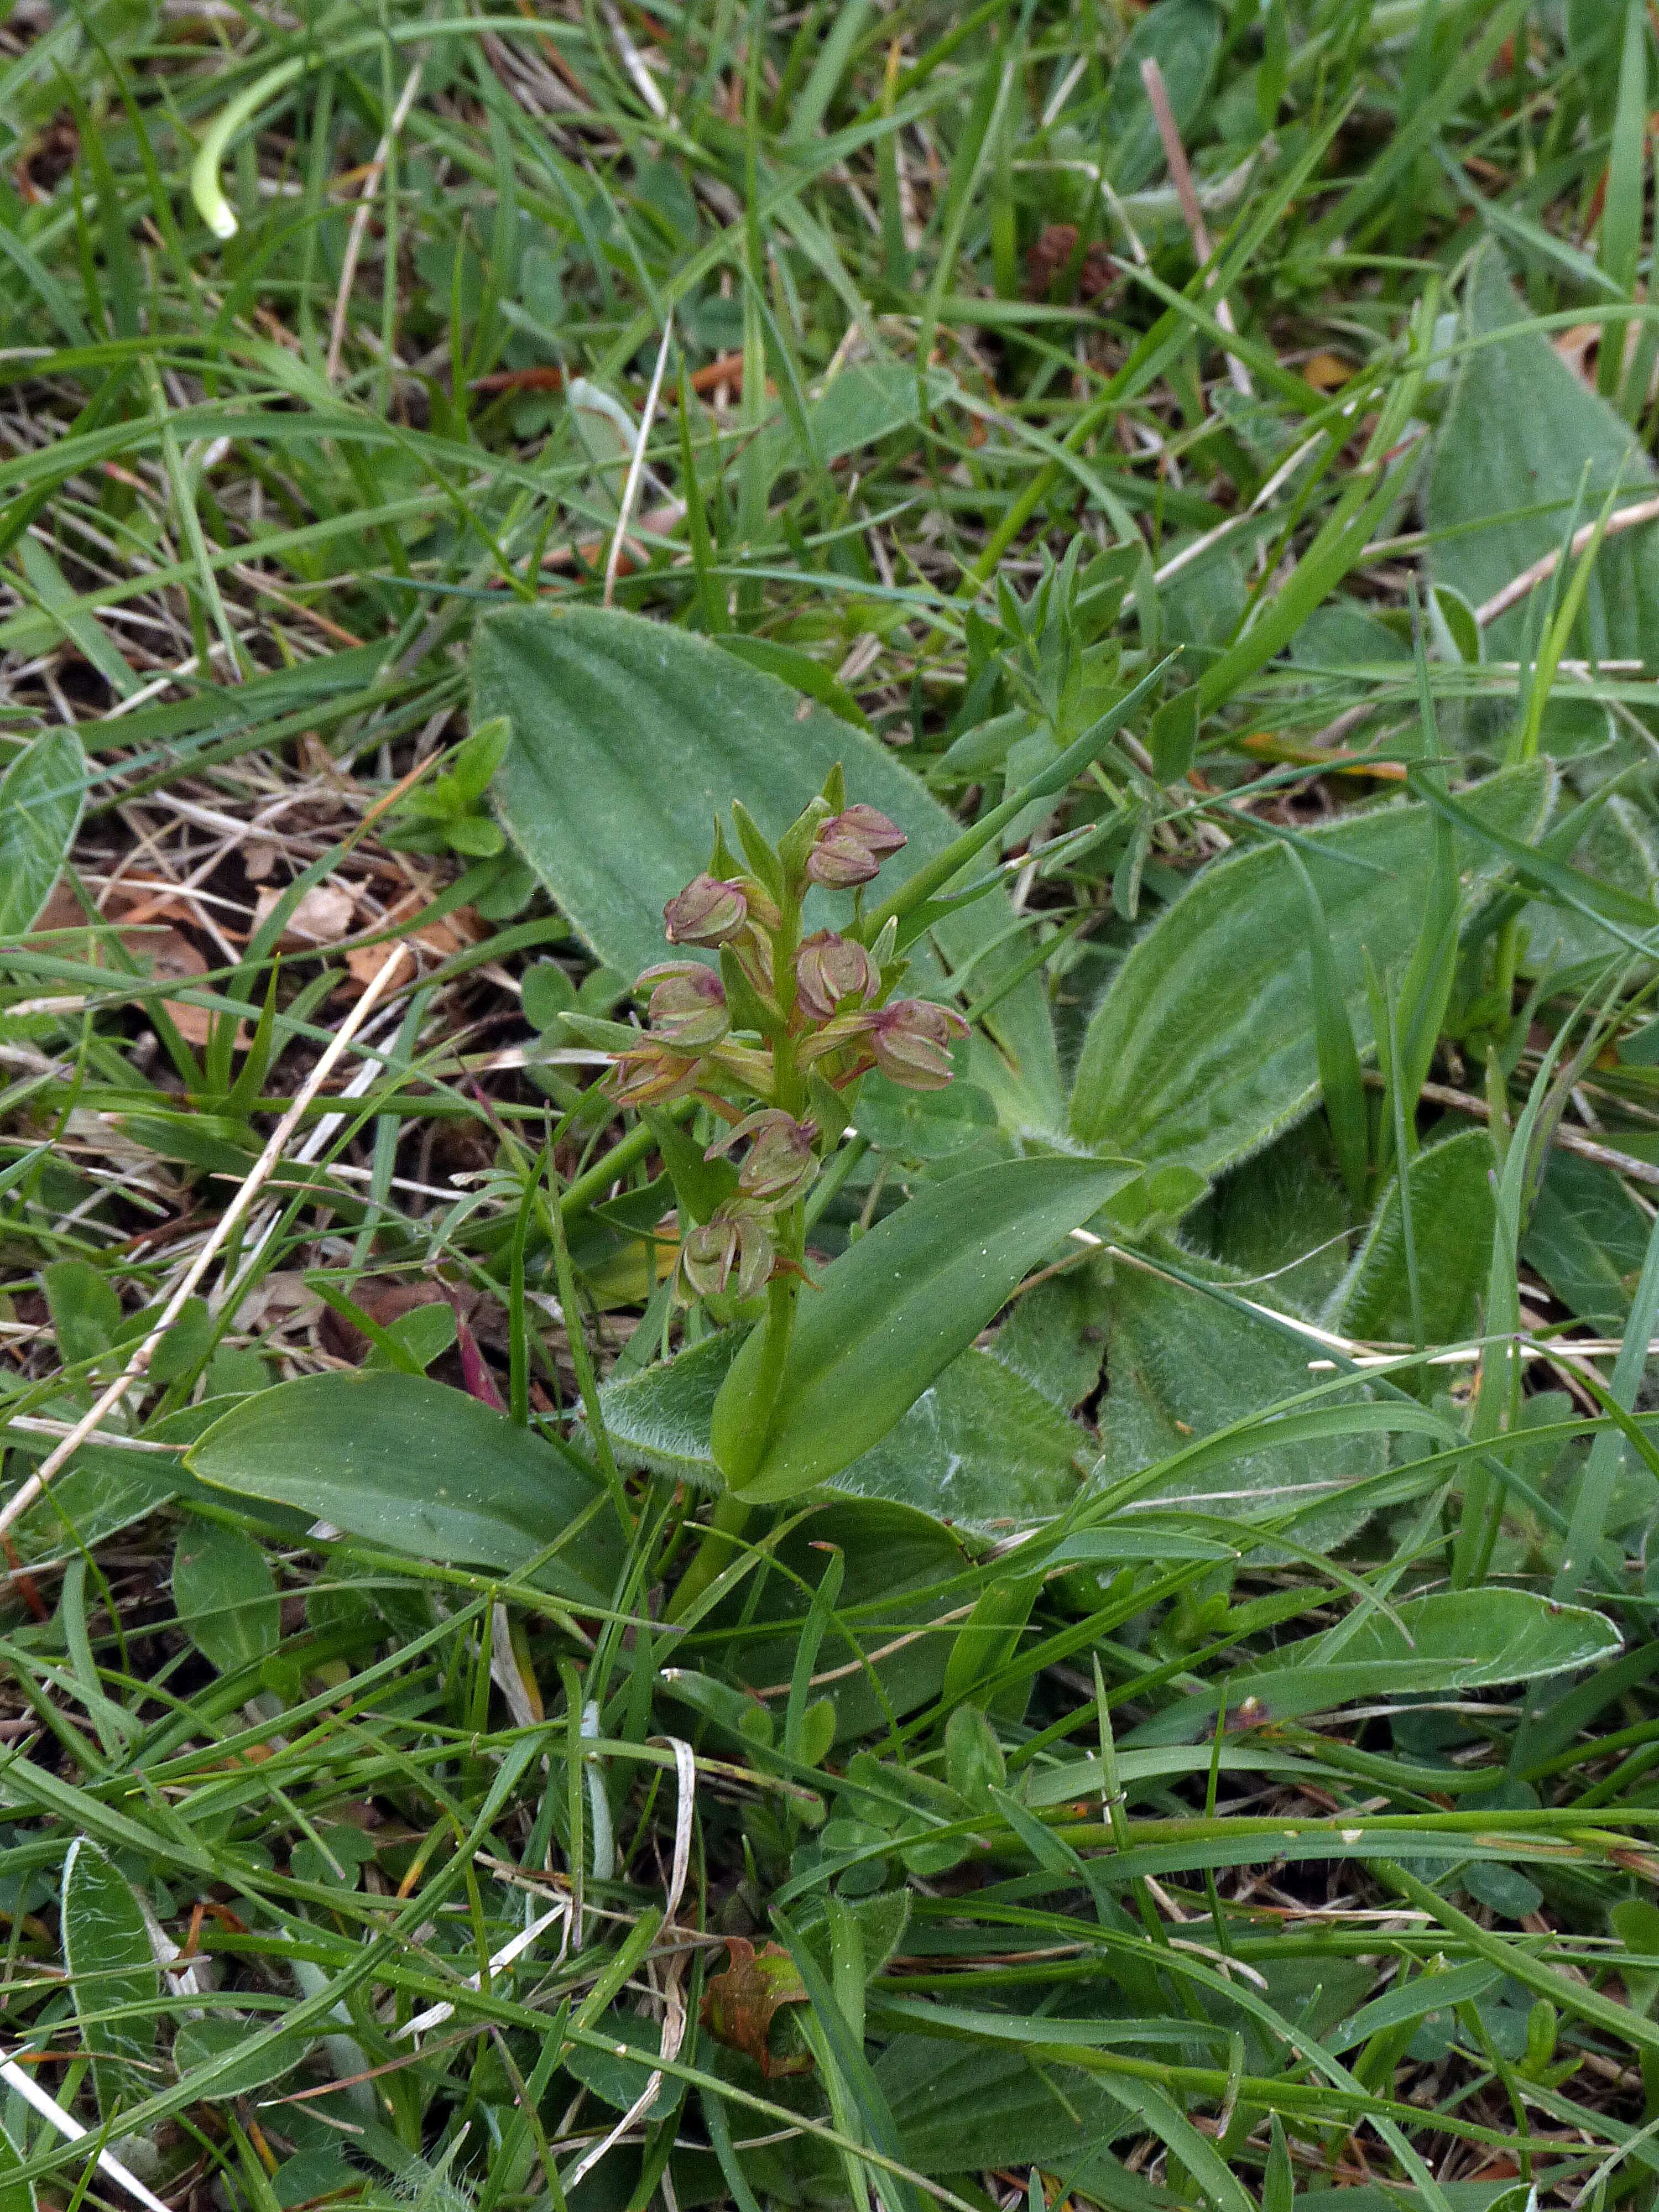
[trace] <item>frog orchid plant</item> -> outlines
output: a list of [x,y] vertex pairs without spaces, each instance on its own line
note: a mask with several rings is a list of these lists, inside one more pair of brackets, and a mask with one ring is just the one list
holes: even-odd
[[[840,767],[774,844],[738,803],[731,809],[741,862],[718,827],[708,866],[667,902],[663,916],[668,944],[689,956],[647,968],[635,987],[647,1014],[642,1029],[570,1016],[571,1028],[610,1055],[609,1096],[650,1126],[689,1220],[675,1263],[673,1296],[722,1327],[752,1322],[713,1406],[711,1455],[724,1483],[703,1545],[670,1601],[669,1619],[682,1620],[720,1575],[751,1505],[797,1495],[875,1441],[988,1320],[1030,1263],[1102,1200],[1124,1170],[1098,1161],[1023,1160],[992,1171],[1008,1219],[993,1265],[976,1220],[967,1230],[944,1194],[914,1199],[824,1273],[811,1319],[797,1328],[810,1226],[856,1155],[842,1145],[860,1085],[872,1071],[912,1091],[947,1086],[969,1024],[951,1006],[902,993],[910,945],[1002,879],[995,866],[969,881],[967,866],[1031,802],[1060,792],[1093,762],[1165,672],[1160,663],[1040,773],[915,867],[872,909],[866,894],[908,837],[884,812],[848,799]],[[902,1376],[865,1376],[870,1303],[891,1304],[896,1285],[928,1313]],[[806,902],[816,891],[845,895],[851,908],[840,928],[806,927]],[[700,1147],[679,1123],[699,1103],[722,1126]],[[914,1215],[915,1231],[895,1256],[893,1229]],[[960,1284],[942,1295],[946,1264],[959,1263]]]
[[843,805],[838,774],[773,848],[739,807],[734,810],[747,867],[739,870],[720,836],[709,866],[665,907],[667,942],[717,957],[669,961],[646,969],[635,986],[648,1025],[615,1056],[611,1092],[619,1104],[642,1107],[696,1098],[726,1127],[702,1154],[726,1191],[685,1233],[673,1284],[680,1304],[703,1304],[716,1321],[732,1320],[765,1291],[783,1312],[804,1275],[808,1195],[847,1128],[859,1084],[873,1069],[908,1089],[937,1091],[952,1080],[951,1045],[968,1036],[968,1024],[950,1006],[896,994],[909,964],[897,953],[898,917],[890,917],[868,945],[858,929],[803,931],[803,905],[812,885],[860,896],[907,838],[886,816],[866,804]]

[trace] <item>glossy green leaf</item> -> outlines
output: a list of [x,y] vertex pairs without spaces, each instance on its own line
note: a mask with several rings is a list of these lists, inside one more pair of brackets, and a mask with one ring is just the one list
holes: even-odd
[[898,2035],[890,2041],[876,2063],[876,2073],[888,2097],[909,2162],[927,2174],[979,2173],[998,2167],[1036,2166],[1065,2173],[1080,2195],[1090,2195],[1090,2181],[1098,2168],[1103,2186],[1096,2202],[1114,2205],[1126,2201],[1104,2184],[1105,2170],[1123,2171],[1105,2146],[1134,2130],[1131,2118],[1090,2076],[1066,2070],[1064,2099],[1055,2095],[1052,2076],[1018,2050],[936,2036]]
[[[60,1475],[14,1527],[13,1538],[23,1564],[35,1566],[100,1544],[125,1527],[168,1503],[188,1480],[173,1453],[137,1453],[125,1448],[90,1443],[81,1447]],[[234,1395],[226,1393],[170,1413],[147,1431],[147,1440],[176,1445],[189,1445],[232,1407]],[[13,1470],[25,1471],[50,1449],[49,1439],[18,1439]]]
[[1374,1609],[1356,1627],[1296,1640],[1266,1662],[1231,1673],[1223,1686],[1207,1686],[1191,1703],[1138,1729],[1131,1741],[1139,1744],[1176,1740],[1207,1723],[1222,1694],[1233,1712],[1247,1699],[1255,1699],[1261,1720],[1288,1719],[1355,1702],[1426,1693],[1445,1696],[1515,1683],[1529,1683],[1607,1662],[1622,1648],[1620,1635],[1603,1614],[1583,1607],[1559,1604],[1529,1591],[1492,1586],[1480,1589],[1443,1590],[1401,1602],[1393,1621]]
[[[1180,1161],[1212,1175],[1255,1150],[1306,1111],[1318,1094],[1319,1065],[1310,994],[1307,914],[1284,848],[1273,843],[1207,868],[1134,946],[1115,975],[1088,1030],[1073,1093],[1071,1127],[1085,1142],[1157,1162]],[[1424,806],[1394,804],[1309,833],[1302,850],[1328,917],[1332,957],[1358,1048],[1371,1045],[1371,1016],[1364,981],[1366,951],[1382,973],[1407,958],[1416,942],[1433,854],[1433,830]],[[1534,835],[1550,799],[1550,772],[1538,764],[1497,775],[1464,795],[1464,806],[1522,842]],[[1502,863],[1459,837],[1457,865],[1466,884],[1487,877]]]
[[62,1942],[71,1993],[86,2046],[94,2055],[94,2079],[100,2112],[106,2119],[123,2101],[138,2101],[157,2085],[148,2063],[155,2057],[161,1983],[145,1917],[130,1883],[98,1846],[83,1836],[71,1843],[64,1862],[61,1893]]
[[1077,1158],[1003,1162],[928,1188],[886,1218],[825,1271],[817,1288],[802,1293],[771,1424],[763,1439],[753,1436],[751,1401],[764,1336],[757,1330],[742,1348],[716,1401],[712,1430],[713,1457],[743,1497],[756,1501],[784,1499],[838,1473],[884,1437],[949,1364],[967,1349],[1025,1276],[1134,1176],[1128,1164]]
[[280,1603],[264,1547],[243,1532],[206,1522],[190,1521],[182,1528],[174,1550],[172,1580],[174,1605],[181,1623],[199,1651],[222,1673],[229,1673],[270,1655],[281,1638]]
[[[1410,1165],[1410,1207],[1425,1340],[1429,1344],[1450,1342],[1475,1330],[1487,1274],[1495,1214],[1492,1188],[1493,1158],[1491,1139],[1484,1129],[1464,1131],[1420,1152]],[[1413,1340],[1413,1320],[1400,1186],[1397,1176],[1383,1194],[1353,1264],[1334,1304],[1333,1324],[1341,1334],[1364,1340],[1405,1344]]]
[[20,937],[33,926],[65,864],[81,819],[85,797],[87,763],[81,741],[72,728],[44,730],[14,759],[0,782],[0,940]]
[[[612,2047],[605,2050],[580,2046],[567,2051],[563,2063],[570,2074],[605,2105],[617,2111],[627,2111],[645,2089],[663,2040],[660,2024],[634,2011],[612,2007],[593,2025]],[[684,2082],[671,2078],[662,2082],[647,2112],[659,2119],[676,2108],[684,2094]],[[636,2055],[633,2059],[623,2058],[614,2046],[623,2045]]]
[[[556,615],[514,609],[483,624],[472,654],[475,716],[508,715],[515,740],[495,787],[502,816],[518,848],[603,961],[630,977],[663,957],[662,906],[708,863],[714,818],[740,799],[769,836],[779,835],[841,762],[849,797],[876,806],[898,822],[911,840],[897,866],[909,868],[946,849],[959,825],[877,740],[806,702],[773,676],[737,659],[714,642],[634,615],[588,609]],[[1058,1067],[1043,985],[1034,978],[1003,998],[988,1024],[1018,1066],[1033,1112],[1058,1116]],[[1012,929],[1014,913],[1000,890],[939,922],[934,934],[954,965]],[[975,968],[975,989],[988,993],[1023,953],[1015,942],[986,955]],[[823,895],[808,904],[811,927],[845,919],[846,900]]]
[[[1041,1393],[988,1353],[970,1350],[950,1364],[881,1441],[828,1480],[826,1486],[842,1494],[903,1504],[965,1528],[1051,1518],[1069,1504],[1079,1486],[1073,1460],[1085,1437]],[[711,1455],[710,1433],[715,1401],[737,1347],[731,1334],[710,1340],[668,1362],[603,1388],[600,1403],[617,1455],[699,1488],[714,1489],[720,1481]]]
[[[543,1437],[459,1391],[426,1378],[391,1372],[336,1373],[299,1377],[244,1401],[210,1428],[186,1458],[190,1471],[209,1485],[297,1508],[369,1542],[449,1564],[516,1570],[551,1545],[570,1544],[534,1572],[538,1583],[579,1601],[608,1602],[618,1556],[616,1522],[608,1510],[589,1513],[599,1491]],[[570,1541],[571,1523],[586,1514],[579,1537]]]

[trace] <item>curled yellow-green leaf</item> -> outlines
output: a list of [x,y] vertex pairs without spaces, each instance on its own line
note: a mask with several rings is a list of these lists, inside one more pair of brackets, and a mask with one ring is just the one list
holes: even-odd
[[191,166],[189,183],[191,199],[204,222],[217,240],[227,240],[236,234],[240,225],[222,185],[221,173],[227,152],[237,132],[270,100],[307,70],[340,62],[356,53],[387,44],[400,45],[455,35],[489,33],[504,36],[546,35],[548,25],[514,15],[433,22],[400,23],[355,34],[334,46],[291,58],[266,71],[229,101],[209,126]]

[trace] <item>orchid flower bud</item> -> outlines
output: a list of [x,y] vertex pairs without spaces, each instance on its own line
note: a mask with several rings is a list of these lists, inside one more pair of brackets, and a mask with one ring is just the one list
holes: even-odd
[[863,1000],[879,988],[879,971],[866,948],[856,941],[822,930],[804,939],[797,952],[795,966],[798,1005],[814,1020],[829,1020],[846,1000]]
[[720,1206],[707,1223],[695,1225],[684,1238],[677,1269],[675,1295],[684,1304],[732,1291],[739,1298],[753,1297],[764,1285],[771,1272],[776,1251],[764,1218],[757,1210],[738,1202]]
[[902,848],[908,840],[891,820],[875,808],[858,802],[821,824],[806,863],[806,872],[813,881],[831,889],[850,889],[874,878],[883,859]]
[[969,1035],[969,1025],[960,1014],[935,1002],[900,999],[866,1017],[870,1045],[878,1071],[903,1087],[928,1091],[942,1089],[950,1084],[954,1073],[950,1053],[951,1042]]
[[811,1123],[798,1121],[781,1109],[766,1109],[744,1117],[705,1155],[711,1159],[726,1153],[738,1141],[748,1137],[750,1145],[738,1175],[738,1191],[756,1206],[772,1211],[790,1205],[815,1178],[817,1164],[813,1148],[816,1133]]
[[651,985],[648,1005],[651,1029],[655,1035],[684,1048],[703,1051],[720,1042],[731,1027],[725,992],[719,975],[700,963],[665,963],[645,970],[638,980],[637,989]]
[[618,1104],[635,1107],[685,1096],[695,1088],[702,1064],[697,1055],[674,1050],[671,1046],[646,1034],[639,1044],[617,1054],[613,1066],[611,1095]]
[[744,926],[749,917],[749,901],[742,882],[723,880],[703,872],[663,908],[665,934],[670,943],[714,946],[733,938]]

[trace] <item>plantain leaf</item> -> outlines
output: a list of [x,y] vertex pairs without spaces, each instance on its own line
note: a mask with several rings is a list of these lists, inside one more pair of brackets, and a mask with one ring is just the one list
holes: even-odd
[[94,2054],[94,2078],[100,2110],[106,2120],[123,2102],[137,2101],[157,2085],[146,2069],[155,2048],[161,1994],[160,1975],[144,1915],[131,1884],[96,1844],[82,1836],[71,1843],[64,1862],[61,1894],[62,1941],[72,1995],[87,2049]]
[[[495,784],[501,816],[520,852],[603,961],[629,977],[665,956],[660,909],[708,861],[714,817],[740,799],[769,837],[781,834],[841,762],[849,798],[874,805],[899,823],[911,841],[893,876],[940,853],[959,835],[959,824],[878,742],[797,693],[707,640],[629,613],[586,609],[561,614],[512,610],[482,624],[473,656],[474,722],[504,714],[512,720],[515,739]],[[1020,1073],[1027,1115],[1052,1127],[1061,1113],[1058,1069],[1044,985],[1036,976],[1014,987],[988,1018],[988,1025]],[[1009,900],[998,890],[938,922],[933,935],[953,966],[1017,928]],[[985,953],[974,968],[974,989],[988,994],[1027,950],[1018,938]],[[809,927],[845,920],[845,900],[820,893],[808,904]]]
[[572,1553],[559,1553],[533,1571],[537,1583],[580,1601],[608,1603],[619,1558],[616,1522],[610,1511],[590,1512],[599,1489],[542,1437],[465,1394],[425,1377],[366,1370],[303,1376],[243,1400],[210,1429],[187,1456],[188,1469],[204,1483],[313,1514],[352,1536],[445,1563],[515,1571],[582,1525]]
[[174,2063],[181,2078],[210,2066],[218,2069],[204,2096],[210,2101],[230,2101],[281,2078],[301,2063],[313,2045],[313,2038],[305,2031],[259,2044],[242,2063],[224,2067],[222,2062],[275,2023],[267,2014],[250,2017],[220,2017],[184,2021],[178,2028],[173,2048]]
[[196,1647],[220,1673],[229,1673],[270,1655],[281,1638],[280,1603],[264,1548],[245,1532],[191,1519],[182,1528],[174,1550],[172,1580],[174,1604],[181,1623]]
[[[990,1354],[972,1349],[951,1363],[880,1442],[830,1479],[826,1487],[840,1494],[902,1504],[966,1528],[1039,1522],[1056,1516],[1077,1492],[1074,1461],[1084,1436],[1037,1389]],[[738,1346],[730,1332],[682,1353],[672,1361],[603,1387],[599,1398],[608,1434],[618,1456],[705,1491],[720,1486],[709,1443],[714,1403]]]
[[1522,1243],[1522,1257],[1544,1279],[1569,1310],[1604,1334],[1621,1337],[1647,1249],[1650,1225],[1614,1170],[1565,1152],[1553,1152]]
[[[1310,997],[1307,911],[1284,847],[1261,847],[1206,871],[1133,947],[1114,977],[1085,1041],[1072,1106],[1071,1128],[1082,1141],[1158,1163],[1180,1161],[1211,1176],[1259,1148],[1310,1108],[1319,1093],[1319,1062]],[[1382,973],[1407,958],[1416,941],[1432,862],[1434,833],[1425,807],[1395,804],[1309,834],[1303,847],[1328,919],[1332,961],[1359,1050],[1372,1044],[1371,1014],[1364,982],[1366,952]],[[1534,834],[1548,807],[1553,776],[1546,765],[1535,763],[1496,775],[1465,794],[1462,805],[1483,823],[1522,842]],[[1491,875],[1502,865],[1492,852],[1458,837],[1458,868],[1466,884]]]
[[[1190,1449],[1194,1443],[1308,1389],[1310,1345],[1231,1303],[1170,1278],[1119,1265],[1109,1308],[1108,1389],[1100,1412],[1101,1461],[1092,1486],[1100,1489]],[[1376,1431],[1279,1445],[1244,1437],[1224,1461],[1180,1474],[1142,1494],[1139,1506],[1177,1504],[1231,1519],[1257,1522],[1314,1506],[1319,1510],[1295,1528],[1300,1540],[1328,1545],[1355,1529],[1365,1515],[1343,1504],[1342,1491],[1384,1470],[1388,1460],[1387,1439]],[[1366,1393],[1358,1386],[1328,1404],[1362,1404]]]
[[[1494,1214],[1491,1178],[1494,1161],[1491,1140],[1484,1130],[1467,1130],[1428,1147],[1413,1161],[1410,1171],[1411,1221],[1415,1246],[1425,1343],[1451,1342],[1474,1330],[1489,1265]],[[1334,1325],[1346,1335],[1380,1342],[1409,1342],[1413,1333],[1403,1212],[1397,1176],[1382,1196],[1358,1253],[1334,1303]]]
[[43,731],[14,759],[0,782],[0,940],[21,936],[34,923],[64,865],[78,828],[84,803],[88,769],[82,745],[73,728]]
[[1231,1711],[1254,1698],[1264,1719],[1286,1719],[1364,1699],[1431,1692],[1441,1696],[1512,1683],[1528,1683],[1608,1661],[1621,1649],[1621,1638],[1600,1612],[1553,1601],[1534,1593],[1493,1585],[1479,1589],[1442,1591],[1403,1601],[1393,1620],[1373,1609],[1358,1626],[1294,1641],[1265,1662],[1230,1674],[1224,1686],[1208,1686],[1177,1708],[1137,1729],[1127,1741],[1138,1744],[1176,1741],[1206,1725],[1223,1694]]
[[1112,182],[1120,191],[1134,191],[1147,182],[1161,161],[1161,147],[1157,124],[1140,73],[1143,62],[1154,59],[1161,70],[1177,126],[1185,137],[1203,105],[1221,49],[1224,24],[1211,0],[1165,0],[1139,19],[1118,58],[1109,87],[1103,135]]
[[[1558,552],[1581,493],[1592,519],[1613,484],[1650,491],[1656,471],[1626,422],[1575,374],[1541,330],[1522,328],[1529,312],[1510,283],[1502,251],[1490,245],[1475,254],[1466,288],[1463,331],[1471,339],[1512,327],[1516,334],[1466,353],[1437,434],[1426,495],[1433,574],[1478,606],[1539,559]],[[1659,657],[1659,529],[1650,526],[1616,536],[1603,544],[1570,652],[1653,661]],[[1530,610],[1524,600],[1492,621],[1486,634],[1487,653],[1496,660],[1520,656]],[[1620,349],[1610,335],[1603,343],[1616,356]]]
[[712,1426],[713,1455],[736,1492],[752,1501],[781,1500],[834,1476],[881,1440],[990,1321],[1024,1276],[1135,1176],[1132,1163],[1036,1158],[970,1170],[926,1190],[878,1224],[826,1271],[817,1289],[803,1291],[769,1431],[756,1437],[752,1400],[764,1339],[758,1329],[747,1340],[716,1400]]

